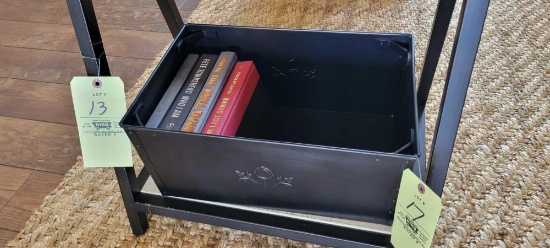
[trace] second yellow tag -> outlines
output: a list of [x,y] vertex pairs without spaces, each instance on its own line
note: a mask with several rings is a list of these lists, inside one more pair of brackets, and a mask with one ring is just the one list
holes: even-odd
[[441,198],[435,193],[411,171],[407,168],[403,173],[398,195],[392,229],[391,243],[397,248],[404,247],[430,247],[442,207]]

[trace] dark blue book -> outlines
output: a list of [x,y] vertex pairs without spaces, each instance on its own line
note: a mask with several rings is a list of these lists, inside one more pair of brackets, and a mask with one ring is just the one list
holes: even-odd
[[180,130],[184,122],[192,108],[198,96],[215,64],[218,57],[217,55],[204,54],[200,56],[191,73],[184,85],[178,94],[175,100],[170,107],[159,128],[169,130]]

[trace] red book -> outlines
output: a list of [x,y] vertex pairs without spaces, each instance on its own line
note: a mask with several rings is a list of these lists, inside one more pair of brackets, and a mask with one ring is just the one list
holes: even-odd
[[257,70],[252,61],[244,61],[242,62],[237,62],[207,121],[202,131],[203,134],[211,134],[227,136],[234,136],[236,133],[258,82],[259,76]]

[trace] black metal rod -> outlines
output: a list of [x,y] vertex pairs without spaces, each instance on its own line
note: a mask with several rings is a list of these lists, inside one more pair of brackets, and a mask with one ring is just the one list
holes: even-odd
[[179,31],[183,28],[184,24],[184,23],[177,7],[174,1],[175,0],[157,0],[157,3],[163,15],[171,33],[174,39],[178,35]]
[[106,76],[110,76],[110,72],[99,29],[92,2],[91,0],[67,0],[67,3],[70,15],[81,52],[82,57],[84,61],[86,71],[88,76],[95,76],[99,75]]
[[429,163],[428,172],[427,183],[434,192],[441,196],[443,189],[460,121],[467,92],[477,53],[490,0],[464,0],[463,3],[456,35],[451,56],[443,94],[436,124]]
[[424,61],[417,94],[419,116],[424,112],[427,101],[439,60],[453,12],[457,0],[440,0],[436,12],[433,23],[432,31],[429,42]]
[[118,167],[114,169],[116,174],[120,189],[123,200],[130,224],[132,231],[135,235],[139,235],[144,234],[148,227],[147,217],[145,213],[138,211],[137,207],[137,203],[135,202],[134,191],[138,188],[134,167]]

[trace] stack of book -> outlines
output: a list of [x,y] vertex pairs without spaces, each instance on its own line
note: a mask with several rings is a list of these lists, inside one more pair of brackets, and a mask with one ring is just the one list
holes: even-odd
[[179,70],[148,121],[146,127],[188,132],[228,136],[235,136],[240,123],[258,82],[259,75],[252,61],[245,61],[239,62],[235,53],[227,51],[219,55],[205,54],[200,56],[196,54],[189,54]]

